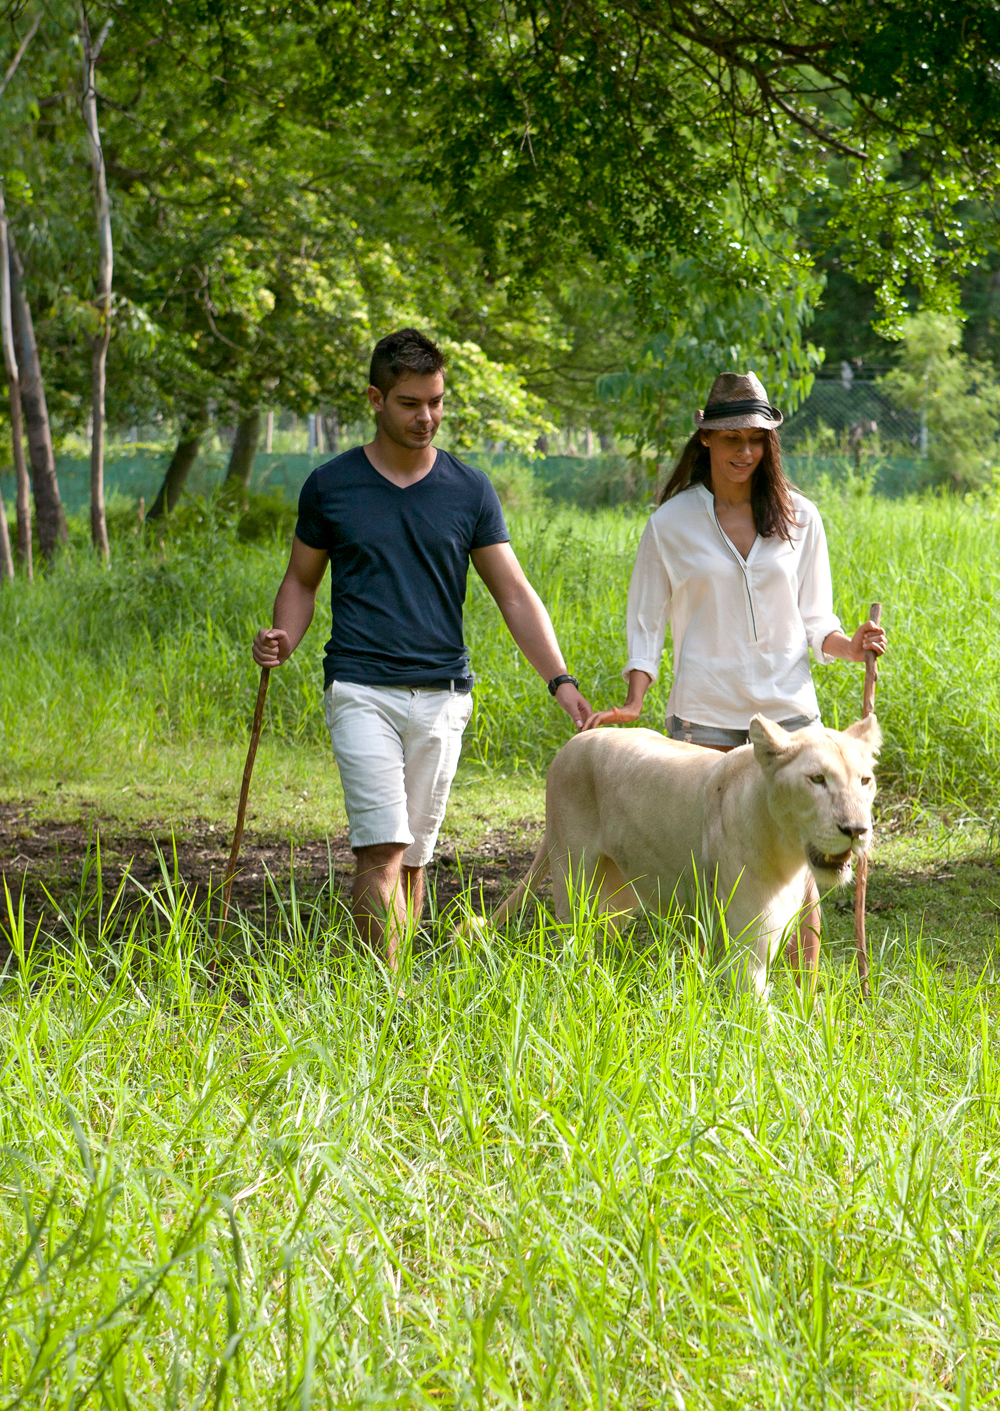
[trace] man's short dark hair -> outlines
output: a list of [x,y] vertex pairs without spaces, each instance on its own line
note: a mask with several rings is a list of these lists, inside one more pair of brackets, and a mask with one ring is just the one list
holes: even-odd
[[414,328],[404,328],[386,336],[377,343],[371,359],[369,380],[384,396],[406,375],[424,376],[444,371],[446,359],[435,343]]

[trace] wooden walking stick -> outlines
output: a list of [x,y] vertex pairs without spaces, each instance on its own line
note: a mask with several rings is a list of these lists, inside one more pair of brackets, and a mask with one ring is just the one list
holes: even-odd
[[228,915],[233,882],[236,872],[242,839],[250,784],[262,726],[264,706],[269,680],[270,668],[262,667],[247,756],[242,781],[236,823],[224,885],[222,910],[218,930],[218,941],[221,943]]
[[[870,1000],[869,968],[866,945],[866,899],[868,864],[867,854],[858,859],[856,866],[856,882],[854,915],[857,964],[862,995],[865,1000]],[[863,718],[873,715],[875,688],[878,675],[877,658],[874,651],[865,651],[865,677],[863,701]],[[880,623],[882,607],[880,602],[871,604],[870,619],[877,627]]]

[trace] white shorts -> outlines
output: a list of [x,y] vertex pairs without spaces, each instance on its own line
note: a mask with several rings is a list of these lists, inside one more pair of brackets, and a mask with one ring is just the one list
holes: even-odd
[[352,849],[387,843],[407,844],[403,865],[423,866],[430,860],[446,808],[450,787],[459,762],[462,734],[472,712],[472,693],[415,687],[376,687],[334,680],[324,694],[325,715],[344,792]]

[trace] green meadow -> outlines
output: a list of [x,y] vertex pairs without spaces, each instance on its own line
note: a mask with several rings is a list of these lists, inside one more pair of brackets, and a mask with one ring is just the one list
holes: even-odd
[[[517,930],[468,945],[454,938],[454,913],[433,911],[397,986],[353,941],[336,886],[303,896],[290,875],[271,877],[261,915],[237,914],[224,942],[164,851],[162,877],[128,893],[104,877],[96,843],[121,828],[230,827],[257,680],[247,645],[267,617],[286,551],[275,537],[246,541],[212,516],[146,539],[123,522],[106,571],[80,543],[41,581],[0,592],[0,788],[6,802],[31,801],[34,821],[91,820],[96,848],[37,928],[11,893],[2,925],[13,950],[0,986],[1,1407],[359,1407],[980,1408],[1000,1403],[999,1193],[995,954],[1000,517],[989,500],[886,500],[827,489],[823,495],[838,611],[851,628],[879,598],[890,637],[876,703],[886,733],[872,901],[873,1004],[858,1000],[844,901],[830,900],[819,996],[809,1003],[779,965],[770,1015],[730,995],[700,957],[689,918],[646,918],[618,939],[585,909],[561,926],[542,909]],[[471,581],[467,633],[480,683],[446,832],[470,857],[491,828],[538,828],[545,766],[570,729],[512,645],[487,594]],[[589,514],[536,502],[510,515],[514,545],[551,610],[569,663],[597,704],[620,699],[625,591],[643,516],[627,509]],[[295,659],[273,677],[249,825],[300,840],[341,833],[344,817],[320,710],[321,648],[330,625],[322,589],[317,620]],[[815,670],[826,721],[844,725],[859,714],[861,672],[842,664]],[[642,723],[660,725],[667,689],[659,682]]]
[[[30,588],[20,584],[0,596],[0,622],[7,665],[0,679],[0,777],[8,797],[57,790],[127,813],[119,791],[161,784],[187,792],[189,805],[215,811],[238,783],[243,742],[257,682],[248,647],[256,628],[266,624],[287,551],[275,538],[246,542],[206,513],[203,523],[191,515],[184,530],[145,540],[126,529],[117,540],[110,572],[78,545],[62,567]],[[863,620],[873,599],[881,600],[892,646],[878,688],[877,709],[887,736],[879,779],[884,792],[913,808],[961,808],[991,818],[1000,774],[1000,680],[996,668],[1000,620],[1000,506],[989,500],[928,499],[895,501],[830,492],[821,501],[830,542],[836,608],[848,626]],[[642,511],[608,510],[586,514],[544,503],[509,515],[514,547],[550,609],[569,663],[596,703],[623,697],[624,609],[631,564],[644,521]],[[570,727],[511,641],[489,596],[472,573],[467,608],[467,637],[479,683],[463,756],[466,770],[540,778]],[[330,779],[329,747],[320,707],[322,647],[330,628],[325,587],[321,589],[315,622],[295,657],[271,680],[265,748],[271,752],[257,786],[266,798],[270,779]],[[841,664],[814,671],[825,719],[844,725],[860,713],[861,672]],[[644,724],[661,725],[668,686],[666,673],[650,696]],[[323,808],[312,808],[299,821],[322,830],[329,820]]]

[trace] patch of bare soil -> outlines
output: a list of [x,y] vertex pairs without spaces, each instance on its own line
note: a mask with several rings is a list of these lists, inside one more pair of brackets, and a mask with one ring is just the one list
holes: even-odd
[[[125,877],[125,914],[143,899],[144,889],[153,889],[176,876],[200,904],[210,889],[222,888],[232,835],[208,823],[189,823],[176,835],[166,823],[130,829],[119,824],[57,822],[40,815],[30,803],[0,806],[0,874],[16,907],[22,894],[29,928],[57,916],[57,907],[94,892],[98,843],[103,893],[111,896]],[[280,896],[287,896],[289,875],[293,866],[297,897],[308,900],[332,880],[333,890],[349,896],[355,863],[345,834],[319,841],[291,843],[286,836],[245,832],[238,871],[233,887],[232,905],[251,914],[262,910],[273,879]],[[428,884],[440,911],[469,884],[489,908],[498,903],[510,880],[517,880],[530,863],[533,849],[524,847],[526,823],[509,831],[494,831],[469,853],[439,851],[428,869]],[[7,916],[0,882],[0,952],[6,957]]]

